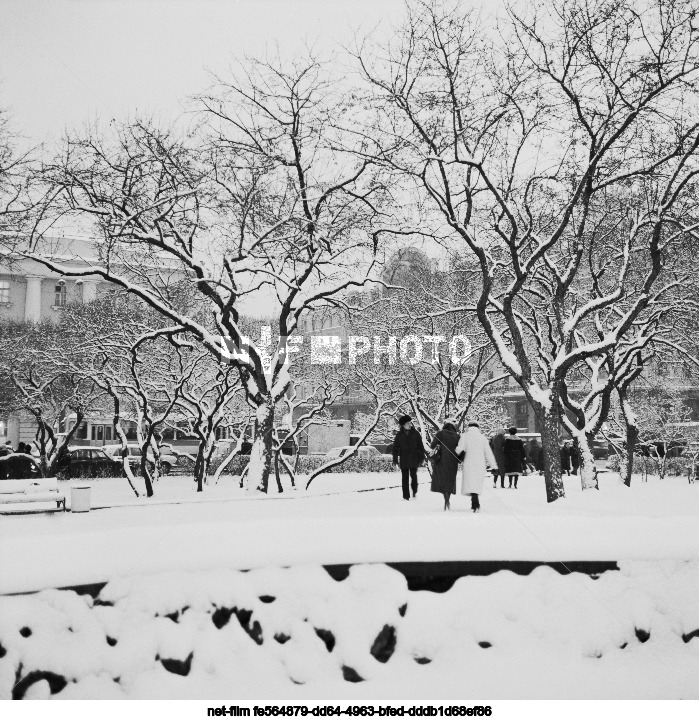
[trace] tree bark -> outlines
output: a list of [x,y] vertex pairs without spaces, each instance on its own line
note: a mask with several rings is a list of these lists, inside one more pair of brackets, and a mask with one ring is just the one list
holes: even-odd
[[246,490],[252,482],[257,484],[256,489],[264,493],[268,493],[268,484],[273,462],[274,403],[270,397],[266,397],[261,405],[257,407],[256,416],[257,421],[246,482]]
[[544,454],[544,470],[547,501],[550,503],[565,496],[564,488],[561,473],[559,439],[559,422],[558,413],[537,408],[536,413],[541,431]]
[[579,471],[581,482],[582,491],[592,489],[599,490],[597,471],[595,466],[594,459],[591,449],[591,443],[593,439],[583,432],[576,439],[578,455],[580,462]]
[[622,477],[623,483],[630,488],[634,463],[634,450],[637,444],[639,436],[639,430],[637,426],[627,421],[626,424],[626,447],[625,451],[626,459],[626,466]]
[[151,470],[149,467],[149,462],[147,458],[147,449],[150,444],[150,433],[146,443],[139,448],[141,449],[140,464],[141,474],[144,479],[147,497],[152,497],[154,492],[153,489],[153,481],[157,479],[151,474]]
[[107,390],[112,398],[114,407],[113,425],[116,435],[120,441],[121,445],[122,465],[128,482],[136,497],[140,495],[135,486],[135,480],[130,466],[128,460],[128,441],[121,422],[120,409],[120,401],[118,395],[108,386]]
[[[635,413],[629,403],[625,388],[618,388],[618,394],[622,416],[626,427],[626,447],[625,451],[626,459],[626,467],[620,470],[624,484],[630,487],[634,464],[634,453],[640,433]],[[645,469],[645,460],[644,462],[644,471]]]
[[203,492],[203,486],[206,480],[208,468],[208,463],[206,457],[206,440],[200,440],[194,467],[194,479],[197,485],[197,492]]
[[275,477],[277,485],[277,490],[279,494],[283,493],[283,487],[281,481],[280,475],[279,460],[279,454],[282,452],[280,451],[274,454],[274,465]]

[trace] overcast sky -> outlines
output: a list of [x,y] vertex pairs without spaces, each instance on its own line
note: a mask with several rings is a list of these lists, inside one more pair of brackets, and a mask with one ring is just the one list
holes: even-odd
[[386,28],[401,18],[403,0],[0,0],[0,106],[10,110],[14,129],[33,143],[59,138],[65,128],[96,119],[123,118],[137,111],[167,120],[179,114],[182,101],[191,94],[204,90],[209,82],[206,70],[224,72],[234,56],[263,54],[266,48],[278,43],[284,52],[292,52],[308,41],[323,51],[340,43],[350,43],[355,29]]

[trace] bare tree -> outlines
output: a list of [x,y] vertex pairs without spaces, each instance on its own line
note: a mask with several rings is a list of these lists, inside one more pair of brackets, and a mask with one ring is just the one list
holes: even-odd
[[[179,368],[178,373],[184,380],[179,389],[174,407],[177,423],[172,425],[180,430],[184,429],[197,438],[198,444],[196,455],[182,454],[194,461],[194,478],[198,492],[202,492],[207,480],[218,434],[225,430],[227,440],[236,446],[250,424],[250,409],[246,402],[238,373],[234,368],[217,363],[208,352],[185,338],[175,337],[172,344]],[[226,465],[233,457],[224,459]]]
[[0,234],[11,238],[24,230],[28,219],[28,214],[32,206],[33,187],[36,176],[33,163],[34,157],[34,150],[19,151],[18,146],[18,138],[13,134],[7,112],[0,107]]
[[[214,357],[228,360],[239,374],[247,399],[257,414],[249,477],[265,492],[273,456],[274,413],[290,382],[284,359],[285,341],[266,357],[256,338],[249,346],[241,322],[241,304],[272,295],[277,306],[273,340],[294,335],[301,312],[368,277],[375,261],[376,219],[380,217],[382,185],[371,170],[372,164],[339,149],[338,132],[333,123],[340,99],[332,95],[329,76],[317,61],[310,59],[284,69],[279,62],[250,64],[236,79],[220,82],[211,94],[200,98],[199,126],[194,136],[181,138],[141,121],[122,126],[107,138],[94,131],[66,139],[61,157],[45,168],[44,178],[55,191],[53,209],[93,221],[100,234],[101,263],[84,270],[45,256],[38,241],[18,248],[26,255],[65,275],[99,275],[141,299],[175,326],[184,330]],[[238,350],[229,357],[222,350],[222,336]]]
[[[363,45],[356,54],[378,111],[375,125],[364,136],[367,154],[412,183],[448,227],[445,244],[469,250],[481,270],[474,309],[505,370],[517,381],[536,413],[545,452],[547,501],[564,496],[558,449],[562,387],[573,370],[615,348],[653,301],[667,250],[696,228],[693,219],[699,125],[696,121],[698,43],[693,6],[683,1],[651,4],[630,1],[611,4],[595,0],[559,0],[551,5],[529,5],[523,14],[510,8],[498,39],[490,43],[479,19],[455,5],[426,1],[410,5],[406,26],[390,45],[371,52]],[[595,487],[593,476],[583,486]]]
[[[47,476],[55,475],[74,436],[77,429],[85,418],[103,408],[106,400],[104,393],[92,379],[74,371],[64,361],[80,354],[80,342],[76,334],[65,328],[51,323],[38,324],[0,324],[0,403],[4,413],[29,413],[33,418],[37,427],[35,441],[39,454],[42,473]],[[65,428],[65,433],[59,434],[60,428]]]
[[197,370],[182,358],[183,328],[163,325],[163,318],[147,306],[124,293],[112,292],[87,305],[77,304],[65,310],[61,323],[79,339],[79,351],[68,357],[55,353],[55,364],[80,377],[90,380],[111,397],[114,417],[113,425],[120,443],[123,468],[132,488],[136,492],[125,423],[129,423],[134,430],[140,452],[140,472],[144,479],[146,494],[150,498],[161,472],[161,433],[182,398],[183,389]]
[[386,373],[376,369],[370,362],[364,361],[354,365],[352,372],[354,383],[361,388],[372,410],[369,422],[365,424],[364,430],[351,450],[343,456],[329,460],[318,468],[310,473],[306,483],[306,489],[320,475],[328,472],[357,455],[358,450],[372,433],[386,417],[394,415],[404,401],[400,388],[395,386],[393,372]]

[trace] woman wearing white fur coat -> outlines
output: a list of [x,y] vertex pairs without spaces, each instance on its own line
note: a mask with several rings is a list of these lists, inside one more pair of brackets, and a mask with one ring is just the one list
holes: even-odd
[[462,473],[461,494],[466,495],[471,495],[473,512],[478,512],[480,508],[479,495],[483,489],[484,480],[489,468],[495,468],[497,464],[488,441],[480,431],[478,423],[470,422],[466,431],[461,436],[455,452],[462,460]]

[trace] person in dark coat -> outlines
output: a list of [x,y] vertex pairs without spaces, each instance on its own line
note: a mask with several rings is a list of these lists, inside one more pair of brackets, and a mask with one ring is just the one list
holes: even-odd
[[504,444],[506,436],[506,431],[503,429],[496,433],[490,441],[490,446],[496,461],[497,467],[492,469],[494,485],[496,489],[498,477],[500,477],[501,483],[501,487],[504,488],[505,478],[505,467]]
[[571,440],[565,441],[561,450],[561,471],[567,475],[570,475],[572,454],[573,449]]
[[530,456],[531,456],[530,460],[533,465],[535,471],[540,473],[544,472],[544,453],[542,444],[535,439],[532,444]]
[[513,483],[516,490],[519,474],[523,473],[526,467],[526,452],[524,442],[516,435],[517,431],[517,427],[511,427],[504,441],[505,472],[508,476],[509,485],[508,488],[513,488]]
[[572,443],[571,448],[570,459],[571,465],[571,469],[572,475],[577,475],[580,464],[580,453],[576,443]]
[[456,429],[456,420],[448,418],[444,420],[443,428],[435,436],[431,444],[432,453],[432,468],[431,491],[441,493],[444,497],[445,504],[444,510],[450,510],[450,496],[456,492],[456,479],[459,463],[459,459],[455,452],[456,447],[459,441],[459,434]]
[[426,455],[421,435],[414,429],[410,415],[405,415],[398,419],[400,429],[396,435],[393,444],[393,463],[401,468],[403,496],[404,500],[410,500],[409,480],[412,486],[412,496],[416,496],[418,488],[417,475],[417,469],[424,460]]

